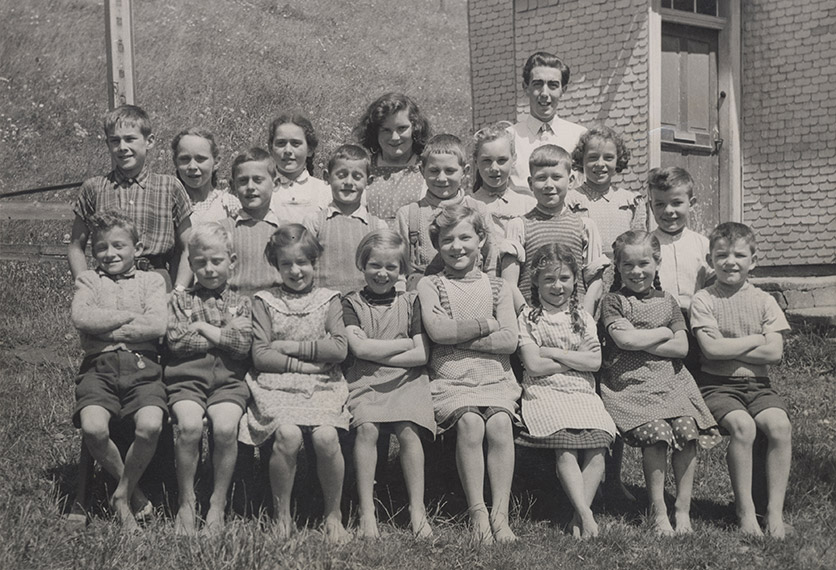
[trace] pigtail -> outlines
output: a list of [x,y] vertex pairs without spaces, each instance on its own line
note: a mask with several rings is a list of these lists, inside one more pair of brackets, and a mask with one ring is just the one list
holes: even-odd
[[610,292],[616,292],[620,290],[623,286],[620,273],[617,268],[614,271],[614,275],[613,282],[610,289]]
[[585,333],[585,323],[580,308],[580,303],[578,297],[578,291],[577,282],[576,280],[569,303],[569,310],[573,332],[582,335]]
[[536,284],[536,280],[532,284],[530,292],[532,308],[528,315],[528,319],[531,323],[536,324],[542,316],[543,310],[539,298],[539,293]]
[[655,273],[653,283],[653,288],[657,290],[661,291],[662,289],[661,283],[658,269]]

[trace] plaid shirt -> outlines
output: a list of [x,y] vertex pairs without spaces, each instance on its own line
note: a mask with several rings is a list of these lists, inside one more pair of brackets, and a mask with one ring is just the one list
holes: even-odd
[[251,319],[252,313],[251,302],[249,298],[234,291],[226,286],[218,290],[208,290],[197,284],[194,288],[184,291],[173,291],[169,301],[169,321],[166,339],[169,349],[174,356],[179,358],[206,353],[213,347],[205,337],[197,332],[189,330],[192,322],[205,322],[221,329],[220,342],[215,348],[231,353],[234,358],[243,359],[249,355],[253,335],[229,326],[229,321],[241,315]]
[[190,216],[191,210],[189,198],[181,183],[173,176],[150,173],[145,167],[136,178],[127,179],[117,168],[104,177],[98,176],[85,180],[73,210],[89,227],[89,218],[96,213],[108,210],[119,210],[135,222],[144,248],[143,254],[147,256],[169,254],[174,248],[177,229]]

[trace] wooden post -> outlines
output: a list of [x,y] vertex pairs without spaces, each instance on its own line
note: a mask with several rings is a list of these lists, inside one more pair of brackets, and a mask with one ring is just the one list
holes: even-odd
[[125,104],[134,104],[134,90],[135,82],[133,52],[133,25],[131,0],[105,0],[105,13],[109,109]]

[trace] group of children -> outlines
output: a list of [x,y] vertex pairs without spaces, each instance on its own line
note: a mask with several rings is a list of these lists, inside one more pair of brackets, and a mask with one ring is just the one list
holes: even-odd
[[[653,526],[660,535],[691,532],[689,513],[698,446],[711,447],[720,440],[719,425],[730,434],[728,461],[741,530],[761,535],[752,496],[753,446],[757,430],[765,433],[768,498],[765,525],[771,536],[784,537],[783,503],[789,473],[791,432],[785,404],[769,385],[767,365],[780,361],[787,322],[774,300],[747,282],[756,261],[755,237],[742,223],[721,223],[708,239],[687,228],[695,183],[681,167],[652,170],[646,196],[657,227],[649,232],[645,197],[613,185],[630,158],[621,136],[605,126],[579,131],[574,148],[534,143],[522,169],[516,146],[521,129],[504,122],[478,131],[473,137],[473,192],[462,187],[472,169],[461,140],[449,133],[429,137],[429,125],[411,98],[390,92],[371,104],[355,133],[362,145],[343,144],[331,154],[321,180],[313,176],[313,157],[318,141],[308,118],[284,114],[269,126],[268,150],[255,147],[237,155],[231,166],[231,194],[217,189],[218,149],[212,133],[188,128],[171,141],[177,177],[148,174],[144,156],[155,142],[146,113],[134,106],[117,107],[105,119],[107,142],[115,167],[108,176],[86,180],[78,200],[69,256],[77,287],[71,312],[86,354],[77,379],[75,418],[87,452],[119,481],[110,503],[125,528],[136,528],[134,513],[146,502],[136,484],[153,455],[168,412],[177,426],[175,449],[179,504],[174,526],[180,534],[195,534],[199,523],[194,486],[204,422],[211,426],[214,484],[203,532],[221,531],[239,443],[269,447],[269,476],[279,536],[292,533],[291,493],[303,440],[312,445],[323,496],[325,537],[335,543],[348,539],[340,507],[345,468],[340,435],[353,429],[360,537],[379,537],[374,501],[374,482],[380,434],[398,437],[412,531],[421,538],[432,534],[424,503],[424,440],[455,431],[455,457],[474,537],[481,543],[514,541],[508,514],[516,445],[555,450],[557,475],[575,511],[570,530],[577,538],[598,536],[591,505],[606,471],[607,484],[620,486],[620,441],[641,448]],[[548,114],[569,78],[553,56],[537,53],[528,63],[523,77],[533,110]],[[114,419],[132,419],[135,439],[123,458],[109,434]],[[677,487],[672,526],[664,498],[668,448]],[[526,171],[527,192],[520,191],[511,179],[516,170]],[[88,271],[83,249],[90,240],[97,268]],[[699,347],[700,362],[692,366],[687,357]],[[490,485],[490,510],[485,499],[485,474]]]

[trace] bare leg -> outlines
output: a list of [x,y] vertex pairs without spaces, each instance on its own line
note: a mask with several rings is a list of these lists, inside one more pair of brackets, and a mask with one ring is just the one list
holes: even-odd
[[220,402],[209,407],[207,411],[212,427],[212,435],[214,446],[212,459],[213,465],[213,490],[210,500],[210,504],[206,519],[205,532],[212,534],[216,534],[224,528],[224,518],[227,501],[227,496],[232,479],[238,454],[238,428],[243,409],[237,404],[230,402]]
[[195,401],[184,400],[173,403],[172,412],[178,424],[177,438],[174,443],[179,500],[178,510],[175,520],[175,532],[179,535],[194,535],[196,531],[196,501],[194,485],[194,480],[200,456],[200,443],[203,430],[203,421],[204,411],[202,406]]
[[134,416],[135,431],[134,440],[127,451],[122,475],[112,498],[112,505],[125,530],[130,531],[136,529],[137,525],[130,506],[130,501],[139,480],[153,457],[162,428],[163,410],[155,406],[146,406],[138,410]]
[[485,423],[481,416],[468,412],[459,419],[456,425],[457,434],[456,453],[456,462],[459,475],[465,494],[474,537],[478,543],[493,543],[493,536],[487,509],[484,502],[484,486],[485,464],[484,455],[482,446],[485,434]]
[[757,429],[754,419],[744,410],[735,410],[723,417],[720,423],[729,433],[731,437],[727,453],[727,459],[733,491],[735,496],[736,510],[741,530],[745,534],[757,536],[761,536],[762,532],[757,522],[754,502],[752,496],[752,460],[753,446]]
[[674,531],[668,518],[664,495],[665,478],[667,461],[667,447],[665,443],[661,442],[643,448],[643,468],[650,501],[650,513],[656,533],[664,536],[673,535]]
[[350,540],[350,536],[342,524],[341,502],[345,465],[336,428],[329,426],[319,426],[313,431],[312,438],[317,460],[317,468],[319,479],[323,494],[324,510],[324,527],[326,540],[331,543],[340,544]]
[[512,426],[510,417],[504,413],[497,413],[490,417],[485,424],[485,431],[487,439],[487,467],[491,489],[492,502],[490,516],[490,523],[495,540],[501,543],[514,542],[517,538],[509,526],[509,502],[514,470],[515,454]]
[[556,469],[558,478],[574,509],[574,514],[571,525],[571,531],[573,536],[578,539],[582,537],[582,530],[587,528],[593,532],[592,536],[597,535],[597,525],[587,502],[583,475],[578,460],[578,452],[574,449],[556,449]]
[[[603,476],[605,468],[605,464],[606,448],[591,449],[583,450],[583,459],[581,465],[581,470],[583,477],[584,489],[584,493],[586,504],[590,509],[591,515],[591,506]],[[596,537],[599,533],[599,529],[597,523],[593,519],[589,522],[585,522],[582,518],[580,522],[582,525],[581,532],[583,538]]]
[[410,422],[400,422],[394,425],[394,429],[400,445],[400,460],[408,496],[411,527],[413,533],[420,538],[427,538],[432,536],[432,529],[427,518],[424,502],[425,483],[424,478],[424,453],[417,426]]
[[379,427],[373,423],[365,423],[357,427],[354,449],[354,456],[359,504],[359,514],[360,518],[358,533],[361,538],[368,538],[375,539],[380,537],[375,513],[374,498],[374,483],[378,452],[377,445],[379,434]]
[[778,539],[783,539],[786,535],[786,528],[783,518],[783,510],[791,465],[792,429],[789,419],[784,411],[778,408],[768,408],[757,415],[754,420],[758,427],[766,436],[768,442],[766,461],[767,487],[768,496],[766,529],[769,534]]
[[672,463],[677,492],[674,511],[674,517],[676,524],[676,534],[687,534],[692,532],[690,517],[690,508],[697,461],[696,442],[690,440],[682,451],[673,450]]
[[301,431],[298,426],[287,424],[279,426],[275,433],[269,464],[271,490],[273,495],[274,509],[274,516],[279,537],[284,540],[289,537],[293,528],[293,522],[290,511],[291,501],[291,495],[297,467],[297,457],[302,445],[303,440]]

